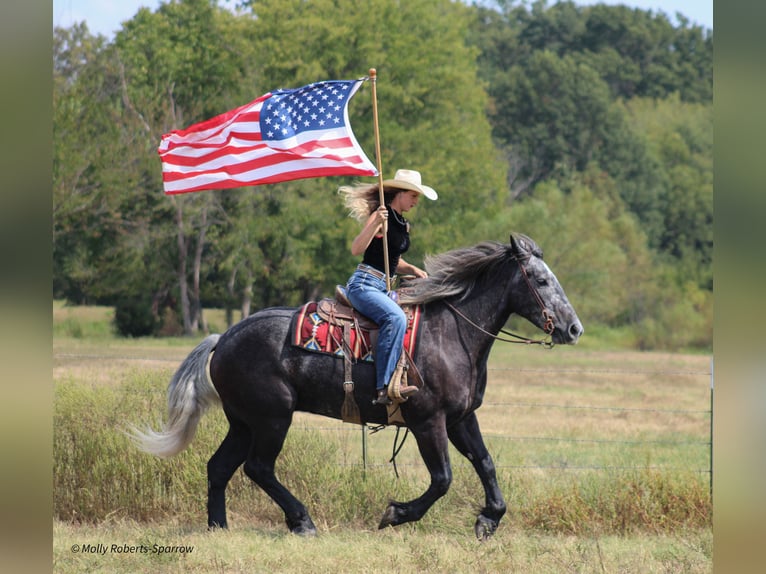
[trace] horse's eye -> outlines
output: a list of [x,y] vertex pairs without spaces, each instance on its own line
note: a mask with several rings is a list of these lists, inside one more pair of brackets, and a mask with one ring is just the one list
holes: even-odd
[[543,287],[548,285],[548,282],[546,278],[538,278],[536,279],[538,286],[539,286]]

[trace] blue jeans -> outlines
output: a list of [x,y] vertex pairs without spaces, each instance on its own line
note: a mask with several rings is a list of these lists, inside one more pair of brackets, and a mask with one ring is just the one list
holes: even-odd
[[378,278],[361,270],[357,269],[348,280],[346,288],[349,300],[358,311],[377,323],[379,327],[379,332],[375,352],[375,358],[377,386],[378,391],[388,385],[393,374],[402,351],[407,325],[407,318],[399,305],[390,298],[386,291],[386,282],[384,278]]

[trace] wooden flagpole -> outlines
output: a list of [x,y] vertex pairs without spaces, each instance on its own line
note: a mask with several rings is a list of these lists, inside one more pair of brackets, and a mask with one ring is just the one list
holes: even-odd
[[[377,75],[375,67],[368,70],[372,88],[372,102],[374,126],[375,147],[379,182],[379,204],[384,207],[383,175],[380,145],[380,140],[378,118],[376,88]],[[383,240],[384,262],[386,285],[387,292],[391,290],[388,248],[387,238],[388,226],[387,219],[383,221]]]

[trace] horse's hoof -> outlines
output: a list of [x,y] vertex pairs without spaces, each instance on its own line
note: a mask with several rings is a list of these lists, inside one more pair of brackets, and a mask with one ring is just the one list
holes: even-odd
[[495,521],[488,518],[482,515],[479,515],[474,526],[474,531],[478,540],[485,541],[492,537],[496,530],[498,525]]
[[308,528],[300,527],[290,531],[295,535],[307,538],[317,537],[317,531],[315,527]]
[[384,513],[378,528],[382,529],[389,526],[395,526],[402,523],[400,515],[400,509],[395,503],[391,503],[386,509]]
[[305,517],[299,520],[288,521],[288,527],[291,533],[303,537],[313,537],[317,536],[317,530],[310,517]]

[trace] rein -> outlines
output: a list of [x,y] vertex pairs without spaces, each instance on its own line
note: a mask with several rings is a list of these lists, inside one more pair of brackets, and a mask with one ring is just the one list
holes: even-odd
[[[515,339],[503,338],[484,329],[469,318],[452,304],[447,301],[443,301],[447,306],[470,325],[484,334],[489,336],[498,341],[511,343],[538,344],[546,348],[553,348],[554,344],[552,341],[541,339],[531,339],[514,333],[505,329],[501,328],[500,332]],[[519,261],[519,267],[524,278],[529,288],[540,307],[544,322],[543,331],[550,337],[554,330],[553,317],[546,307],[539,294],[533,286],[523,265]]]
[[537,344],[544,346],[546,348],[554,348],[554,342],[542,339],[531,339],[514,333],[505,329],[499,330],[504,334],[519,340],[504,338],[498,335],[496,335],[484,329],[469,318],[452,304],[446,301],[443,302],[454,312],[470,325],[487,336],[489,336],[498,341],[510,343]]

